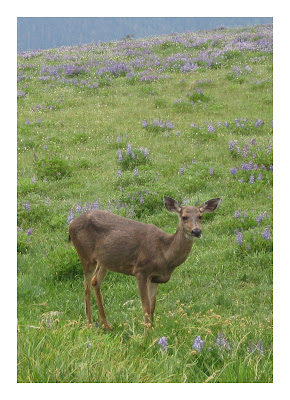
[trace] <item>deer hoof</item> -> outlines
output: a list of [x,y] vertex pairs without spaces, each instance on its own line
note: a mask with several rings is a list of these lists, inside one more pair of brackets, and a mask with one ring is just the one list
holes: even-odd
[[144,326],[145,328],[154,329],[153,326],[153,324],[151,323],[144,323]]
[[101,326],[103,330],[113,330],[113,329],[111,325],[107,323],[103,323]]

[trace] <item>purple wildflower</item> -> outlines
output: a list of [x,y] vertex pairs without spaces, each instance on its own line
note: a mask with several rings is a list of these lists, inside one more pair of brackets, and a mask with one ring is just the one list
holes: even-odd
[[159,347],[160,345],[160,350],[166,351],[167,349],[168,344],[167,339],[166,337],[161,337],[158,342]]
[[137,178],[139,175],[139,171],[137,167],[134,169],[134,174]]
[[208,132],[210,133],[214,133],[215,131],[215,129],[213,125],[209,124],[208,125]]
[[30,236],[30,234],[31,236],[33,232],[33,228],[29,228],[26,233],[26,234]]
[[236,175],[238,170],[236,169],[238,168],[233,167],[235,168],[231,168],[230,171],[232,175]]
[[27,95],[26,94],[25,92],[21,90],[17,90],[17,98],[23,98]]
[[233,151],[235,143],[231,140],[229,143],[228,149],[230,150],[228,151]]
[[220,332],[219,332],[216,340],[216,344],[220,347],[224,347],[227,350],[231,350],[231,348],[224,334]]
[[31,208],[30,203],[26,202],[24,202],[22,203],[23,207],[27,210],[30,210]]
[[79,202],[78,205],[76,207],[76,211],[77,213],[81,213],[82,209],[82,207]]
[[147,147],[144,149],[144,155],[147,159],[149,156],[149,151]]
[[180,173],[182,176],[185,172],[184,168],[183,167],[182,165],[180,168]]
[[209,174],[212,175],[213,175],[214,171],[213,167],[210,167],[209,170]]
[[262,342],[260,339],[257,344],[257,349],[263,356],[264,354],[264,349],[262,343]]
[[197,336],[194,341],[192,346],[193,348],[194,349],[200,352],[204,346],[204,342],[201,338],[200,336]]
[[237,239],[237,243],[238,245],[242,245],[243,241],[243,233],[241,232],[237,232],[236,235]]
[[255,351],[255,347],[252,340],[249,341],[248,352],[250,352],[251,353]]
[[130,143],[127,145],[127,153],[125,153],[129,156],[132,156],[132,147]]
[[68,224],[70,224],[70,223],[75,217],[73,210],[70,210],[67,220]]
[[123,157],[122,150],[118,149],[118,158],[119,162],[122,162],[123,161]]
[[142,124],[143,128],[145,128],[149,125],[148,124],[147,120],[142,120]]
[[260,125],[264,124],[264,121],[260,119],[257,119],[255,125],[255,127],[262,126]]
[[255,179],[254,175],[251,175],[249,181],[250,184],[253,184],[255,180]]
[[266,240],[270,240],[271,238],[270,230],[269,226],[268,226],[265,231],[262,232],[262,237]]
[[259,227],[261,221],[265,218],[265,214],[263,213],[262,213],[256,217],[256,221]]
[[117,172],[117,176],[120,177],[122,176],[122,173],[119,169]]
[[235,210],[234,217],[235,218],[240,218],[241,216],[241,210],[240,209],[236,211]]

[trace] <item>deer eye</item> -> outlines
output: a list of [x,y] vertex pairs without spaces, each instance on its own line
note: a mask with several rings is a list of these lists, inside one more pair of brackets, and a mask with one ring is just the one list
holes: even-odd
[[184,221],[188,220],[188,217],[184,216],[182,218],[183,222]]

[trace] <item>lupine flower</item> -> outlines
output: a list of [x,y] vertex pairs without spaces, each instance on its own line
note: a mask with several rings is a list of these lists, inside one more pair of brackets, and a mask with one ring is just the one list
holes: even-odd
[[29,228],[26,233],[26,234],[30,236],[30,234],[31,236],[33,232],[33,228]]
[[194,349],[200,352],[204,346],[204,342],[201,338],[200,336],[197,336],[194,341],[192,346],[193,348]]
[[216,340],[216,344],[220,347],[223,347],[228,350],[231,350],[231,348],[224,334],[220,332],[219,332]]
[[261,339],[260,341],[258,341],[257,345],[257,349],[260,353],[264,355],[264,350]]
[[144,155],[147,159],[149,156],[149,151],[147,147],[146,147],[144,151]]
[[130,143],[127,145],[127,153],[125,153],[129,156],[132,156],[132,147]]
[[229,143],[228,149],[231,151],[233,151],[234,147],[234,142],[231,140]]
[[252,341],[252,340],[249,341],[248,352],[250,352],[251,353],[255,351],[255,347]]
[[263,341],[259,340],[256,346],[254,345],[252,340],[249,341],[248,352],[253,353],[256,349],[259,352],[263,355],[265,354],[262,342]]
[[123,161],[123,157],[122,150],[119,149],[118,152],[118,158],[119,162],[122,162]]
[[231,168],[230,171],[232,175],[236,175],[238,170],[236,169],[238,168],[233,167],[235,168]]
[[139,175],[139,171],[137,167],[134,169],[134,174],[137,178]]
[[262,213],[256,217],[256,221],[259,227],[261,221],[265,218],[265,214],[263,213]]
[[147,120],[143,120],[142,123],[143,128],[145,128],[149,125],[148,124]]
[[70,223],[75,217],[74,212],[73,214],[73,210],[70,210],[67,220],[68,224],[70,224]]
[[186,172],[185,171],[183,167],[182,165],[180,168],[180,172],[182,175]]
[[27,202],[23,202],[22,204],[23,206],[26,210],[30,210],[31,209],[31,205]]
[[262,126],[260,125],[264,124],[264,121],[260,119],[257,119],[255,125],[255,127]]
[[144,204],[145,201],[144,200],[143,194],[142,196],[141,194],[140,200],[140,204]]
[[209,124],[208,125],[208,132],[210,133],[214,133],[215,131],[215,129],[213,125]]
[[166,337],[161,337],[158,342],[159,347],[160,345],[160,350],[166,351],[167,349],[168,344],[167,339]]
[[238,245],[242,245],[243,241],[243,233],[241,232],[237,232],[236,235],[237,239],[237,243]]
[[122,173],[119,169],[117,172],[117,176],[120,177],[122,176]]
[[23,98],[27,95],[26,94],[25,92],[21,90],[17,90],[17,97],[19,98]]
[[236,211],[235,210],[234,217],[235,218],[240,218],[241,216],[241,210],[240,209]]
[[253,184],[255,180],[255,179],[254,175],[251,175],[249,181],[250,184]]
[[82,211],[82,207],[78,202],[78,205],[76,207],[76,212],[79,213]]
[[213,167],[210,167],[209,170],[209,174],[212,175],[213,175],[214,171]]
[[268,226],[265,231],[262,232],[262,237],[266,240],[270,240],[271,238],[270,229]]

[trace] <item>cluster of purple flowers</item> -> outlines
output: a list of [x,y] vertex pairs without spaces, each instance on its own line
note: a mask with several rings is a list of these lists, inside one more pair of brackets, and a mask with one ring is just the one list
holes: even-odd
[[[26,232],[27,237],[28,236],[31,236],[34,230],[33,228],[29,228]],[[23,229],[17,226],[17,232],[19,233],[23,232]]]
[[[244,222],[244,219],[248,218],[248,213],[246,212],[242,213],[240,209],[239,209],[234,212],[234,218],[236,219],[241,218],[241,221]],[[257,225],[259,228],[261,223],[264,219],[269,217],[269,214],[266,212],[261,212],[255,219],[257,223]],[[266,240],[270,240],[271,239],[270,228],[268,225],[267,228],[261,232],[261,236]],[[237,244],[241,246],[243,242],[243,230],[241,231],[237,230],[235,231],[236,235]]]
[[163,130],[170,130],[174,129],[174,124],[168,120],[168,121],[165,122],[156,118],[155,118],[151,124],[146,120],[142,120],[142,127],[145,128],[149,128],[151,127]]
[[126,154],[124,155],[122,150],[120,149],[119,148],[117,152],[118,156],[118,160],[119,162],[123,162],[126,156],[131,158],[134,159],[140,154],[143,155],[147,160],[149,157],[149,151],[147,147],[143,149],[144,148],[140,148],[133,151],[132,148],[132,146],[129,142],[127,145]]
[[[213,68],[226,62],[228,53],[232,51],[250,51],[264,53],[269,53],[273,51],[272,45],[273,25],[266,25],[258,28],[257,32],[259,36],[253,40],[256,33],[246,29],[244,34],[234,31],[224,31],[188,32],[149,38],[116,41],[108,43],[102,42],[76,46],[62,47],[56,50],[22,52],[18,54],[19,58],[18,70],[21,72],[29,67],[30,76],[26,75],[25,79],[32,79],[36,77],[41,81],[50,81],[54,83],[62,83],[87,87],[98,87],[98,82],[93,81],[94,77],[116,78],[130,74],[136,74],[143,82],[160,79],[162,72],[179,70],[185,73],[192,73],[202,66],[204,68]],[[155,51],[156,47],[166,48],[176,44],[181,45],[186,48],[195,50],[167,55],[157,55]],[[246,74],[251,72],[251,68],[247,64],[241,68],[237,66],[232,74]],[[37,64],[33,59],[37,56],[41,62],[37,60]],[[18,79],[22,79],[20,73]]]
[[17,98],[25,98],[26,94],[23,90],[17,90]]
[[[243,144],[243,148],[239,145],[237,140],[230,140],[228,147],[229,151],[235,156],[239,156],[245,158],[252,158],[248,162],[244,162],[238,167],[234,167],[230,168],[230,173],[235,176],[240,171],[248,171],[267,170],[267,168],[263,164],[257,165],[259,164],[253,162],[253,160],[257,160],[261,152],[266,152],[261,147],[257,146],[257,142],[254,137],[249,143]],[[256,179],[259,181],[263,179],[263,175],[260,171],[257,177],[252,173],[249,178],[248,182],[253,185]],[[272,152],[272,146],[269,142],[266,154],[271,156]],[[271,164],[268,169],[269,171],[273,171],[273,167]],[[239,183],[244,183],[246,179],[241,178]]]
[[[225,335],[221,332],[218,332],[218,334],[216,340],[216,344],[217,348],[222,349],[224,349],[230,352],[232,348],[228,340]],[[249,340],[248,352],[253,353],[251,352],[257,351],[264,356],[265,352],[265,351],[261,340],[259,340],[256,346],[254,345],[252,340]],[[195,337],[195,338],[192,345],[193,350],[194,350],[200,353],[203,349],[205,345],[205,343],[202,339],[200,335],[199,335]],[[160,351],[167,351],[168,349],[168,341],[167,337],[164,336],[159,339],[158,343]]]

